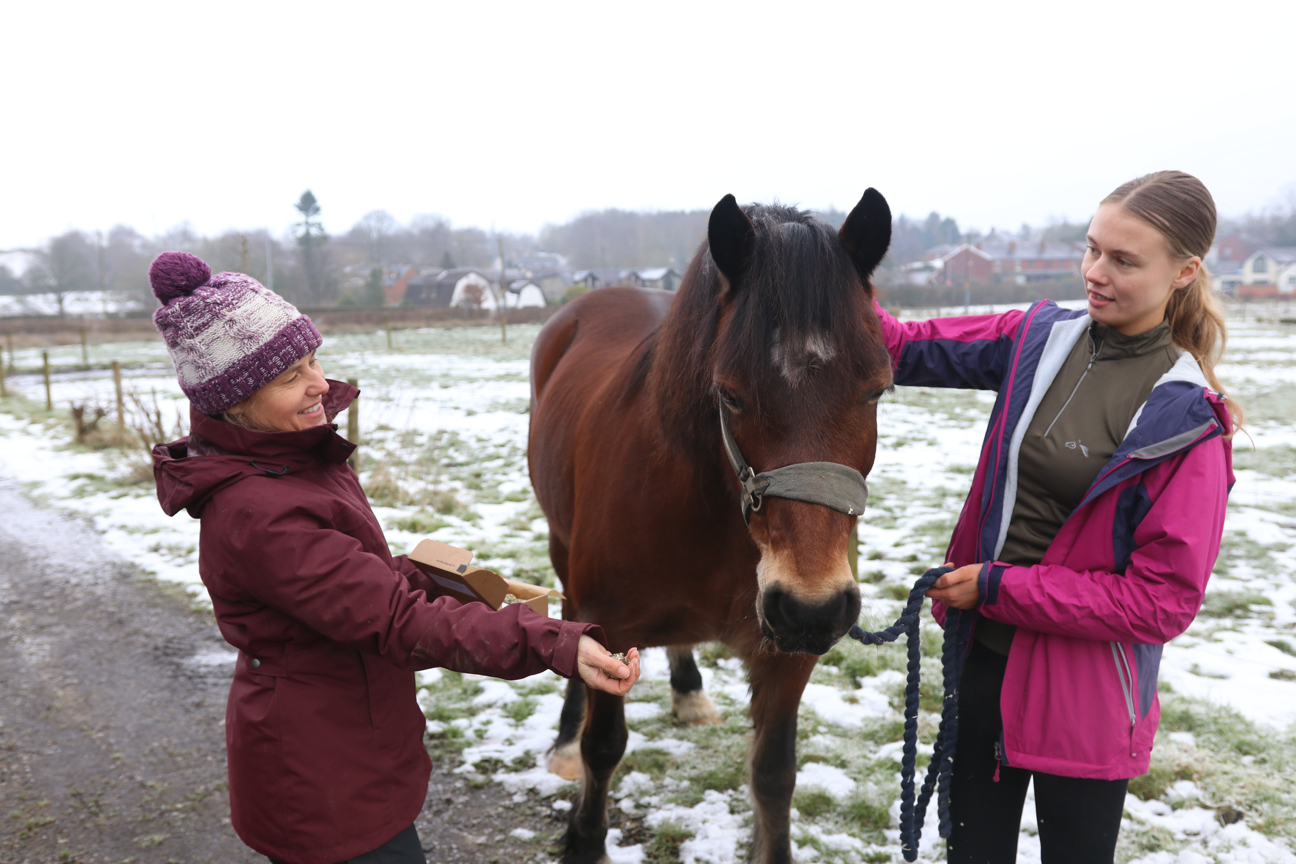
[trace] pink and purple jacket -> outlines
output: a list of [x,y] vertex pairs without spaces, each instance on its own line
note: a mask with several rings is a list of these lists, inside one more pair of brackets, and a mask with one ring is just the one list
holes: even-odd
[[[998,392],[968,498],[950,541],[947,560],[958,566],[981,562],[979,614],[1018,627],[1010,652],[1001,697],[1002,721],[1001,764],[1058,775],[1098,779],[1127,779],[1146,773],[1160,713],[1156,684],[1163,644],[1186,630],[1197,614],[1220,546],[1228,492],[1233,484],[1230,443],[1222,437],[1231,422],[1222,397],[1210,391],[1197,362],[1185,351],[1138,411],[1118,449],[1059,532],[1038,566],[1013,566],[997,562],[1015,503],[1019,447],[1036,409],[1072,349],[1092,321],[1085,312],[1065,310],[1046,300],[1023,312],[902,322],[877,308],[898,384],[986,389]],[[932,612],[943,622],[943,607],[936,602]]]

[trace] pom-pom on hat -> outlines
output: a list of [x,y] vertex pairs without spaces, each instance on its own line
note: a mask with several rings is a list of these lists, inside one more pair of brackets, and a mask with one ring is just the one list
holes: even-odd
[[321,335],[309,318],[249,275],[227,272],[212,275],[209,265],[187,252],[169,251],[157,256],[148,271],[152,291],[163,305],[153,315],[154,324],[163,336],[176,368],[181,389],[196,408],[208,415],[218,415],[243,401],[323,343]]

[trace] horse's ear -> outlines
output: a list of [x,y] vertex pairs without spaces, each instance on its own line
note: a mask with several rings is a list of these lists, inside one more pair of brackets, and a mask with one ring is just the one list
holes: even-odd
[[755,240],[755,232],[751,222],[739,206],[732,194],[728,194],[719,201],[710,214],[708,226],[708,242],[711,256],[732,289],[744,273],[750,260]]
[[875,189],[870,186],[864,193],[862,198],[848,216],[839,231],[839,237],[867,289],[871,275],[885,255],[890,243],[892,227],[891,213],[885,198]]

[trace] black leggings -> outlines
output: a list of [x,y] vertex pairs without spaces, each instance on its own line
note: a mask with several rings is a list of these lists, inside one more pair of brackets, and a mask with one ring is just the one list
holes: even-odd
[[[414,825],[412,825],[375,850],[350,859],[340,864],[426,864],[426,858],[423,853],[421,842]],[[270,858],[271,864],[285,864],[287,863]]]
[[[950,864],[1014,864],[1016,857],[1021,818],[1028,785],[1033,775],[1042,864],[1108,864],[1112,863],[1129,780],[1099,780],[1065,777],[998,765],[996,750],[1002,728],[1000,698],[1007,658],[974,642],[960,686],[958,742],[951,781],[951,810],[952,832],[947,844],[947,859]],[[998,767],[999,781],[993,780]]]

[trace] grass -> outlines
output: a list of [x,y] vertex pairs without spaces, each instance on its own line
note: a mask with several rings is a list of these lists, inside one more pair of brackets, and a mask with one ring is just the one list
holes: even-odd
[[[509,327],[510,343],[502,346],[492,328],[443,328],[397,332],[397,351],[387,352],[382,331],[329,337],[327,360],[332,377],[358,376],[365,391],[361,413],[365,437],[359,460],[361,480],[377,504],[397,510],[380,514],[389,529],[417,536],[433,534],[474,550],[478,563],[536,584],[555,585],[540,511],[527,483],[523,438],[450,431],[421,426],[405,417],[404,394],[429,392],[458,414],[504,412],[517,421],[528,405],[519,388],[456,402],[461,392],[503,384],[526,386],[525,362],[534,328]],[[1130,785],[1144,799],[1163,798],[1172,783],[1188,778],[1202,787],[1204,800],[1243,811],[1247,824],[1273,836],[1293,838],[1296,801],[1283,785],[1296,766],[1291,738],[1251,724],[1235,713],[1162,690],[1163,724],[1149,774]],[[873,495],[863,528],[861,584],[871,630],[891,624],[916,575],[940,561],[973,468],[971,457],[949,451],[913,475],[881,462],[869,480]],[[801,764],[820,762],[839,768],[859,785],[853,795],[840,799],[808,786],[795,792],[808,854],[826,863],[846,860],[842,851],[812,839],[816,832],[841,832],[881,845],[897,790],[895,760],[874,758],[878,747],[901,739],[899,683],[884,687],[893,709],[850,729],[837,728],[803,704],[796,747]],[[666,804],[695,805],[706,789],[739,790],[748,782],[750,727],[745,700],[718,689],[711,693],[726,720],[719,727],[680,727],[669,717],[669,686],[656,678],[639,684],[634,700],[658,703],[662,713],[629,721],[649,741],[624,757],[620,776],[637,770],[665,783],[655,791]],[[451,764],[485,735],[487,719],[513,735],[563,683],[548,675],[514,684],[518,699],[487,707],[472,704],[483,688],[463,676],[442,672],[418,694],[431,724],[428,747]],[[1286,545],[1255,542],[1245,531],[1229,529],[1217,574],[1231,576],[1223,591],[1211,589],[1196,634],[1213,629],[1273,627],[1271,585],[1260,574],[1289,573]],[[885,399],[918,434],[889,432],[882,417],[883,448],[914,457],[940,451],[948,433],[983,423],[989,404],[984,394],[903,388]],[[822,658],[811,681],[841,689],[845,700],[862,701],[876,676],[905,670],[904,644],[870,648],[846,639]],[[83,469],[74,480],[85,492],[107,493],[117,483],[152,483],[142,448],[137,467],[115,449],[96,451],[90,435],[85,443],[60,445],[113,458],[104,467]],[[940,631],[927,620],[922,631],[924,689],[919,733],[925,744],[933,739],[938,705]],[[1296,446],[1264,447],[1254,453],[1241,444],[1234,453],[1236,467],[1285,480],[1296,470]],[[1123,833],[1120,858],[1185,848],[1193,841],[1135,822]],[[1283,385],[1278,403],[1244,393],[1252,422],[1296,422],[1296,386]],[[674,863],[691,834],[669,821],[647,835],[646,860]],[[46,413],[39,403],[4,407],[66,439],[72,437],[66,409]],[[480,758],[467,782],[485,784],[484,775],[529,769],[537,758],[529,751],[516,759]],[[723,677],[733,668],[731,652],[718,642],[696,646],[698,665]],[[369,355],[415,355],[420,352],[450,355],[445,368],[409,363],[365,363]],[[177,560],[192,555],[191,545],[166,534],[138,540]],[[678,756],[652,743],[663,736],[689,742],[694,748]],[[1282,653],[1296,657],[1296,639],[1277,632],[1267,642]],[[511,367],[454,367],[460,357],[515,363]],[[1174,730],[1194,733],[1196,748],[1165,737]],[[748,813],[745,793],[729,795],[734,812]],[[864,852],[849,860],[891,861],[890,853]],[[1295,502],[1264,505],[1276,514]],[[144,485],[124,489],[141,495]]]
[[1254,613],[1254,607],[1273,607],[1272,599],[1255,591],[1243,590],[1223,590],[1221,591],[1207,592],[1200,615],[1216,618],[1236,618]]
[[645,847],[645,860],[651,864],[677,864],[681,861],[680,849],[683,844],[694,837],[693,833],[683,828],[674,822],[667,820],[657,825],[650,840]]

